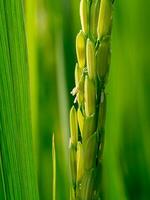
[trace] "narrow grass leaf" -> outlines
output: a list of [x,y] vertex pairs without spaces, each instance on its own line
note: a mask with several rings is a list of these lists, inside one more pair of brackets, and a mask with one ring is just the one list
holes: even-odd
[[5,186],[6,195],[6,199],[13,200],[39,200],[38,193],[37,184],[35,172],[35,168],[33,158],[32,138],[31,125],[30,114],[29,91],[29,83],[27,55],[26,42],[24,24],[23,9],[21,0],[1,0],[0,3],[0,128],[0,139],[1,161],[3,168],[3,178]]
[[53,167],[53,200],[56,200],[56,159],[55,144],[55,138],[53,133],[52,144],[52,153]]

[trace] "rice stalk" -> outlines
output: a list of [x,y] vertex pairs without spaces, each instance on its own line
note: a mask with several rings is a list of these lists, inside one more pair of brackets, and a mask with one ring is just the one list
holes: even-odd
[[76,46],[77,62],[75,68],[75,87],[71,92],[75,97],[75,101],[76,105],[71,108],[70,113],[70,125],[71,129],[70,146],[70,164],[72,180],[70,195],[70,200],[97,200],[102,198],[103,189],[102,186],[102,173],[104,138],[104,133],[106,109],[106,101],[105,86],[107,81],[110,63],[110,57],[111,53],[110,46],[112,19],[112,12],[113,2],[110,0],[80,0],[80,11],[81,29],[76,38]]
[[53,133],[52,142],[52,155],[53,169],[53,200],[56,200],[56,158],[55,143],[55,138]]

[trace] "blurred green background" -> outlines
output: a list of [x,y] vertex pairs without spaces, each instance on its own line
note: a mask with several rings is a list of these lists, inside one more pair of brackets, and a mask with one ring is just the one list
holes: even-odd
[[[150,104],[150,45],[149,41],[150,29],[149,21],[150,17],[150,0],[138,1],[134,0],[130,1],[122,1],[116,0],[114,4],[113,28],[112,41],[112,61],[109,79],[107,87],[107,109],[106,132],[103,173],[104,195],[106,200],[113,200],[136,199],[146,200],[150,199]],[[76,62],[75,47],[75,38],[80,29],[79,12],[79,0],[62,0],[58,1],[46,0],[26,0],[24,5],[25,9],[25,19],[28,47],[28,52],[30,72],[31,107],[32,115],[32,124],[34,143],[34,152],[37,169],[40,197],[43,200],[51,200],[52,198],[52,140],[52,134],[55,134],[57,172],[56,187],[56,199],[61,200],[69,199],[69,175],[68,152],[69,134],[68,117],[69,109],[73,103],[73,99],[70,92],[74,86],[74,66]]]

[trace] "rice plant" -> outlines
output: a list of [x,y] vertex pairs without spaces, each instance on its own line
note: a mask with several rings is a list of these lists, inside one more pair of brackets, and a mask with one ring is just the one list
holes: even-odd
[[84,200],[100,199],[103,195],[102,176],[103,156],[104,138],[104,132],[106,108],[106,101],[105,86],[107,81],[110,63],[110,55],[111,53],[110,46],[112,19],[112,7],[113,2],[110,0],[92,0],[94,1],[80,0],[80,11],[81,31],[77,34],[76,41],[76,48],[77,62],[75,68],[75,87],[71,92],[75,97],[74,103],[77,102],[77,106],[73,106],[70,111],[70,130],[71,134],[70,143],[70,163],[72,178],[70,197],[71,200],[79,199]]
[[[149,39],[150,31],[149,22],[150,14],[149,10],[150,1],[115,1],[113,17],[113,30],[111,34],[113,0],[68,0],[62,1],[32,0],[0,0],[0,200],[66,200],[70,199],[93,200],[105,199],[110,200],[150,200],[150,150],[149,146],[150,142],[150,108],[149,104],[150,100],[150,67],[150,50]],[[70,111],[70,149],[68,148],[69,132],[69,109],[74,99],[74,105]],[[70,183],[69,160],[71,169],[72,179]],[[114,53],[110,56],[111,45]],[[74,96],[68,94],[71,89]],[[75,74],[75,88],[74,83],[73,74]],[[80,8],[80,15],[77,13]],[[76,48],[73,47],[76,42]]]

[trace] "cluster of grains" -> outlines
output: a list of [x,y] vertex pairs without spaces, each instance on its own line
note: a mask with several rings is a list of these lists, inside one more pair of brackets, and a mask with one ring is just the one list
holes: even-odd
[[105,85],[107,80],[110,62],[110,42],[112,19],[112,0],[80,0],[80,17],[82,30],[77,34],[76,41],[76,48],[77,62],[75,68],[75,87],[72,91],[72,94],[75,95],[75,104],[77,101],[77,110],[74,105],[70,111],[70,130],[71,134],[70,143],[70,164],[72,179],[70,200],[99,200],[102,192],[101,178],[102,170],[102,160],[104,141],[104,128],[106,108],[106,104]]

